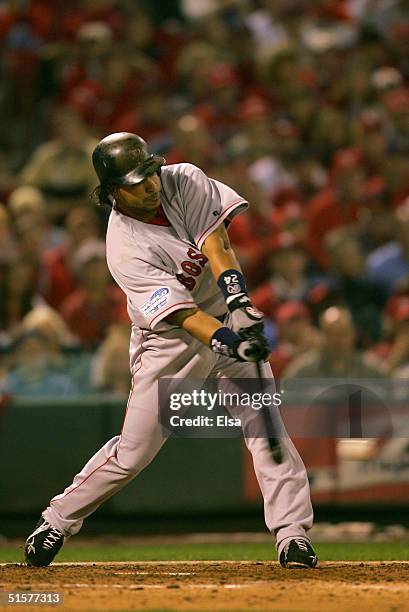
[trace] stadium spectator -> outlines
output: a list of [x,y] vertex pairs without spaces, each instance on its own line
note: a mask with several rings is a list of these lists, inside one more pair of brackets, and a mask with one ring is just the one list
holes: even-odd
[[27,3],[23,6],[12,6],[8,15],[9,19],[3,25],[4,30],[0,33],[1,43],[0,71],[2,79],[0,105],[0,110],[2,117],[7,117],[7,121],[2,122],[1,142],[5,143],[11,169],[25,161],[27,152],[32,146],[32,140],[36,130],[36,124],[40,119],[41,115],[37,92],[37,81],[40,71],[41,56],[44,48],[44,41],[41,34],[36,28],[30,16],[30,8]]
[[[12,168],[10,157],[0,151],[0,201],[6,201],[10,193],[13,189],[15,185],[16,181],[16,177],[11,168]],[[0,111],[1,113],[1,106]]]
[[65,370],[63,360],[52,339],[45,333],[39,330],[34,329],[21,333],[15,340],[9,360],[9,370],[3,385],[3,392],[15,397],[42,397],[50,395],[59,397],[69,395],[76,395],[79,391],[75,383]]
[[28,259],[37,266],[39,279],[41,272],[41,261],[45,248],[47,236],[47,228],[44,226],[41,218],[35,215],[26,215],[17,220],[14,225],[18,246],[19,255]]
[[67,234],[65,230],[59,227],[52,225],[47,216],[47,206],[46,201],[40,190],[34,187],[28,186],[22,186],[15,189],[10,195],[8,201],[8,207],[13,218],[14,225],[22,227],[25,223],[31,226],[32,234],[39,232],[42,234],[42,240],[41,249],[44,251],[60,246],[67,241]]
[[282,232],[273,241],[272,252],[267,261],[267,267],[271,276],[251,293],[253,304],[268,316],[272,316],[279,303],[294,300],[304,300],[316,282],[315,278],[308,275],[307,271],[308,257],[304,248],[291,234]]
[[360,211],[358,222],[357,233],[361,247],[366,256],[376,249],[394,240],[395,231],[395,219],[393,209],[381,203],[377,203],[371,206],[364,206]]
[[10,217],[8,209],[0,202],[0,271],[2,270],[2,266],[14,256],[17,254],[17,247],[15,237],[13,233],[12,219]]
[[124,396],[128,395],[130,382],[129,363],[129,341],[130,329],[129,324],[118,324],[110,326],[106,338],[101,344],[95,356],[92,369],[92,381],[94,389],[101,392],[109,392],[120,396]]
[[398,376],[398,372],[402,373],[409,364],[409,288],[405,292],[392,296],[386,305],[384,311],[384,340],[374,347],[373,351],[376,356],[382,360],[388,373]]
[[112,29],[109,24],[100,21],[77,24],[77,30],[72,32],[72,41],[70,47],[70,52],[66,54],[64,70],[57,77],[57,101],[59,106],[65,106],[80,115],[82,119],[90,124],[95,120],[95,115],[98,110],[98,97],[101,92],[105,73],[105,62],[111,51],[113,34]]
[[[270,102],[264,95],[256,94],[246,96],[239,106],[238,111],[242,134],[246,141],[248,150],[251,156],[250,159],[254,164],[258,159],[273,158],[273,116]],[[275,176],[279,174],[283,176],[285,172],[281,160],[273,159],[271,161],[274,169],[269,171]],[[266,179],[262,176],[264,185]],[[257,173],[253,178],[257,180]]]
[[352,223],[357,219],[359,202],[362,195],[365,175],[361,165],[361,157],[358,151],[349,148],[335,155],[331,167],[331,180],[328,186],[319,192],[309,202],[306,215],[309,227],[308,247],[310,252],[315,259],[324,269],[328,267],[328,263],[323,244],[324,238],[327,232],[338,227]]
[[215,137],[218,143],[222,144],[236,133],[238,128],[238,117],[237,108],[240,98],[240,83],[239,76],[231,65],[219,63],[215,65],[212,69],[209,76],[209,87],[213,93],[212,98],[198,105],[195,110],[195,114],[203,119]]
[[358,241],[348,226],[330,231],[325,237],[325,247],[335,288],[339,297],[351,312],[360,340],[367,346],[379,339],[381,328],[381,312],[386,300],[386,292],[378,285],[365,278],[365,260]]
[[0,330],[8,335],[12,335],[18,329],[18,325],[35,304],[39,298],[37,289],[38,279],[38,269],[36,264],[31,258],[18,255],[16,255],[4,264],[0,281]]
[[399,283],[401,284],[408,281],[409,277],[409,198],[395,212],[396,231],[395,236],[395,240],[377,249],[370,254],[367,260],[367,274],[369,279],[385,288],[389,294],[398,289]]
[[20,331],[23,332],[39,331],[46,335],[53,346],[56,354],[61,346],[74,345],[74,339],[68,327],[59,313],[49,306],[43,303],[40,303],[28,312],[23,319],[20,326]]
[[171,130],[173,141],[172,146],[166,154],[167,162],[171,164],[185,162],[187,160],[205,170],[212,164],[214,164],[218,149],[207,127],[203,121],[195,115],[188,114],[181,117],[172,123]]
[[387,110],[393,132],[392,134],[393,140],[392,140],[394,149],[398,154],[407,155],[409,147],[408,142],[409,133],[408,122],[409,110],[408,112],[409,98],[409,87],[405,86],[388,92],[385,96],[384,101],[386,110]]
[[20,182],[38,188],[47,198],[47,215],[53,222],[60,221],[70,208],[83,201],[83,197],[87,197],[96,183],[91,161],[91,153],[97,141],[87,133],[87,127],[78,114],[66,108],[60,108],[54,111],[53,120],[54,138],[39,146],[20,173]]
[[176,86],[175,88],[180,97],[187,102],[187,105],[191,108],[207,99],[209,94],[209,89],[208,85],[211,71],[217,63],[221,61],[219,49],[212,47],[207,41],[199,39],[190,41],[182,47],[175,63]]
[[307,352],[319,347],[321,339],[321,335],[317,329],[312,323],[308,308],[301,301],[292,301],[282,303],[277,307],[274,318],[278,329],[278,343],[271,353],[269,359],[272,370],[275,377],[279,378],[285,369],[294,359]]
[[[278,326],[278,348],[287,349],[286,329],[317,325],[322,313],[332,306],[350,308],[360,346],[373,346],[376,353],[383,347],[385,364],[393,375],[405,368],[405,324],[388,313],[389,326],[377,325],[384,289],[393,299],[404,294],[409,271],[408,225],[403,207],[409,195],[408,17],[405,0],[385,2],[285,0],[173,2],[159,3],[79,0],[72,4],[40,1],[7,5],[0,12],[0,33],[3,53],[0,58],[0,113],[7,118],[0,135],[0,198],[9,210],[0,206],[0,328],[5,341],[17,333],[23,317],[42,297],[57,310],[79,287],[72,268],[76,252],[88,239],[99,239],[105,212],[92,210],[85,202],[96,181],[89,156],[96,136],[120,130],[140,133],[171,162],[190,160],[235,189],[252,204],[250,210],[233,221],[228,231],[257,302],[272,317],[288,299],[306,304],[312,323],[303,314]],[[284,233],[304,247],[272,252],[272,242],[281,240]],[[79,388],[87,389],[88,364]],[[362,272],[362,254],[367,258],[367,277]],[[268,321],[273,342],[276,321]]]
[[273,210],[271,217],[273,229],[281,234],[287,234],[297,243],[301,245],[306,245],[308,227],[306,222],[304,209],[301,202],[293,200],[288,200],[279,207]]
[[320,110],[317,115],[315,125],[312,131],[311,138],[311,144],[318,159],[326,165],[330,164],[331,160],[338,150],[345,148],[348,144],[348,122],[344,112],[335,106],[327,106]]
[[104,133],[112,131],[112,126],[121,116],[130,111],[142,89],[138,84],[147,83],[152,78],[153,68],[145,59],[131,56],[126,47],[117,44],[114,48],[110,48],[108,54],[103,57],[102,74],[98,80],[91,76],[74,86],[69,88],[63,101],[66,106],[77,112],[92,129],[93,133]]
[[61,366],[75,384],[78,392],[86,394],[91,393],[93,389],[91,381],[91,366],[93,353],[84,349],[72,333],[63,318],[56,310],[45,304],[40,303],[27,313],[19,327],[20,333],[26,333],[34,331],[38,331],[46,336],[54,348],[54,352],[58,355]]
[[[309,151],[302,147],[300,147],[297,153],[291,161],[291,166],[295,181],[294,186],[297,198],[303,203],[308,201],[319,191],[323,189],[328,180],[328,176],[324,166],[319,160],[314,158]],[[290,201],[293,199],[291,193],[289,198],[284,198]],[[285,191],[282,195],[286,196]]]
[[99,237],[100,229],[100,224],[98,216],[95,210],[88,206],[81,206],[70,209],[65,220],[65,225],[68,235],[68,242],[54,249],[45,252],[42,261],[42,266],[40,282],[40,291],[47,303],[58,310],[62,302],[76,287],[76,282],[72,268],[72,259],[77,249],[85,242]]
[[308,352],[295,359],[283,372],[283,378],[372,378],[384,375],[384,372],[376,361],[368,356],[356,350],[355,346],[356,338],[356,333],[351,314],[347,309],[334,306],[326,310],[321,316],[320,327],[323,337],[323,342],[321,347]]
[[391,206],[395,208],[399,207],[409,195],[409,158],[408,153],[396,152],[388,155],[384,162],[384,167],[383,176],[385,183],[385,190],[387,195],[387,199]]
[[146,140],[151,143],[152,150],[161,150],[166,149],[169,145],[170,139],[170,135],[167,124],[169,116],[168,99],[164,92],[155,86],[152,90],[148,89],[143,96],[138,97],[133,103],[129,109],[118,116],[116,120],[112,122],[110,131],[117,132],[124,131],[132,133],[143,133]]
[[246,165],[241,158],[227,164],[218,164],[211,176],[231,186],[246,199],[252,203],[248,210],[237,216],[229,227],[229,239],[234,247],[235,252],[244,271],[247,275],[249,288],[256,286],[265,279],[266,273],[265,260],[271,249],[271,235],[273,231],[273,225],[269,217],[270,207],[268,202],[266,202],[260,187],[252,181],[246,170]]
[[87,24],[104,23],[117,35],[121,34],[124,26],[124,18],[123,14],[119,9],[117,0],[99,0],[96,2],[93,0],[81,0],[72,7],[69,11],[63,10],[61,15],[62,19],[61,28],[66,37],[73,38],[80,29]]
[[385,159],[387,156],[390,148],[389,135],[390,129],[387,123],[385,113],[376,108],[367,108],[360,113],[351,127],[352,135],[352,142],[362,156],[361,162],[365,169],[368,176],[382,176]]
[[123,320],[128,321],[125,296],[118,286],[114,285],[107,266],[105,256],[105,244],[101,241],[88,241],[78,248],[73,257],[72,266],[79,285],[61,304],[61,313],[71,331],[80,341],[84,346],[95,347],[103,340],[110,324]]

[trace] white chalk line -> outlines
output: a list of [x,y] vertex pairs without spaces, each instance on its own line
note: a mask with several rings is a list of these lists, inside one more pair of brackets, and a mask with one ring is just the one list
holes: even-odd
[[168,591],[175,589],[179,590],[184,588],[193,589],[216,589],[220,588],[229,589],[237,589],[257,586],[274,585],[269,581],[264,580],[262,581],[252,581],[244,583],[230,583],[224,584],[208,583],[190,584],[188,583],[176,586],[159,584],[146,584],[144,583],[140,585],[116,583],[66,583],[59,585],[50,585],[50,583],[36,583],[35,588],[45,590],[53,586],[53,588],[76,589],[91,589],[94,591],[100,589],[112,589],[133,590],[156,589],[164,589]]
[[[173,589],[172,585],[154,584],[128,585],[118,583],[106,584],[69,583],[61,585],[61,588],[91,588],[95,590],[99,588],[106,589],[140,590],[149,589],[163,589],[168,591]],[[213,584],[209,583],[189,584],[177,585],[176,590],[187,588],[190,589],[216,589],[220,588],[229,589],[235,589],[269,585],[273,586],[270,581],[253,581],[248,583],[228,584]]]
[[392,585],[380,584],[382,585],[368,584],[363,583],[358,585],[353,584],[349,585],[349,588],[365,590],[374,590],[393,591],[398,592],[403,591],[409,591],[409,585],[405,583],[400,583]]

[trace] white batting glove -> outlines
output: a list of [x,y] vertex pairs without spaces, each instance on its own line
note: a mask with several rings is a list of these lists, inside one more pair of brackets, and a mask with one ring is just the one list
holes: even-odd
[[231,312],[231,329],[242,336],[243,338],[247,338],[256,334],[263,335],[264,324],[264,314],[253,306],[248,296],[244,295],[245,296],[238,297],[228,305]]

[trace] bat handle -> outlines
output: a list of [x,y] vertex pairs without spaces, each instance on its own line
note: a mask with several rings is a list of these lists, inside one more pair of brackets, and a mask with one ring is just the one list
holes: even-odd
[[[276,464],[281,464],[283,461],[283,454],[279,437],[270,437],[269,435],[268,440],[270,449],[272,457]],[[262,411],[267,432],[268,434],[270,431],[274,432],[275,430],[274,424],[269,411],[268,407],[262,406]],[[265,383],[264,378],[262,372],[262,362],[258,361],[256,364],[257,377],[258,377],[261,392],[265,392]]]

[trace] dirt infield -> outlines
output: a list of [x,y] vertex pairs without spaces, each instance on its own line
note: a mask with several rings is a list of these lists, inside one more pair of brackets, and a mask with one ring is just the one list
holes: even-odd
[[[316,570],[284,570],[276,563],[250,561],[246,562],[198,561],[193,562],[79,563],[57,563],[48,568],[30,568],[14,564],[1,565],[0,570],[0,591],[62,591],[64,599],[63,605],[58,607],[42,606],[13,606],[33,612],[53,610],[76,611],[175,610],[237,610],[311,611],[336,612],[367,611],[403,611],[409,609],[409,562],[323,562]],[[0,611],[11,612],[12,606],[0,607]]]

